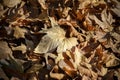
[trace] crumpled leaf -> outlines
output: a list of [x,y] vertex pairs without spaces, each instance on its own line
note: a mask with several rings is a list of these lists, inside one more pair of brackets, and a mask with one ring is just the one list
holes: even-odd
[[113,67],[119,65],[120,65],[120,59],[116,58],[114,55],[110,55],[107,57],[106,66],[107,67]]
[[57,52],[60,53],[61,53],[67,50],[68,49],[69,51],[72,47],[77,45],[78,44],[77,40],[78,39],[73,37],[69,38],[66,38],[65,36],[66,32],[61,28],[56,24],[58,23],[53,24],[52,22],[51,25],[52,23],[52,28],[45,30],[41,31],[43,34],[43,32],[48,34],[44,35],[46,36],[43,36],[40,42],[36,48],[35,48],[34,52],[37,53],[45,53],[53,51],[57,48]]
[[95,21],[99,26],[100,27],[105,31],[107,31],[107,32],[112,30],[113,29],[111,25],[115,20],[113,18],[110,12],[109,11],[108,15],[106,9],[104,9],[101,14],[102,21],[98,19],[95,15],[89,15],[89,18]]
[[58,60],[58,64],[60,68],[66,72],[66,74],[70,75],[68,76],[74,77],[74,75],[77,75],[77,70],[82,60],[83,61],[84,61],[84,57],[80,52],[76,46],[74,49],[70,51],[66,51],[66,54],[65,52],[61,54],[58,54],[58,57],[56,59],[56,64]]
[[48,33],[44,36],[42,38],[40,42],[37,47],[36,47],[34,52],[37,53],[47,53],[47,52],[55,50],[60,43],[64,38],[64,36],[65,32],[63,31],[64,30],[59,27],[54,27],[49,29],[45,32]]
[[[63,60],[62,60],[60,61],[59,62],[59,66],[62,70],[63,68],[63,71],[67,72],[65,73],[72,77],[72,75],[73,77],[75,73],[76,75],[76,69],[72,68],[69,63],[71,62],[67,63]],[[69,64],[69,65],[68,66],[68,64]]]
[[81,66],[79,66],[78,69],[81,75],[82,76],[87,75],[87,77],[91,78],[91,80],[97,79],[98,76],[99,75],[90,69],[85,68]]

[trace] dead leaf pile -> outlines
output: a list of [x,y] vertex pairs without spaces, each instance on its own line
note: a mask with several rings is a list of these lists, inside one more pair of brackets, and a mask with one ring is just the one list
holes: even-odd
[[120,80],[120,0],[0,0],[0,80],[73,80]]

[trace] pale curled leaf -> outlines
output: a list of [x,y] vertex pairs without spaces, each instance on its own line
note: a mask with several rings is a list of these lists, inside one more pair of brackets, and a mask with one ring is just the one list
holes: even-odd
[[[58,44],[60,44],[60,40],[62,39],[62,35],[60,35],[59,31],[60,29],[58,28],[57,30],[56,28],[52,28],[46,31],[43,31],[47,33],[46,35],[42,37],[41,41],[40,42],[37,47],[35,48],[35,51],[34,51],[35,53],[46,53],[54,50],[54,49],[56,49],[57,46],[58,46]],[[58,32],[58,33],[57,32]],[[57,35],[58,34],[58,35]]]
[[[56,60],[56,62],[59,61],[59,65],[61,69],[66,68],[68,70],[70,70],[75,71],[78,67],[80,65],[81,61],[84,61],[84,58],[82,57],[84,57],[79,51],[77,47],[75,47],[75,51],[71,52],[73,51],[70,52],[66,51],[66,53],[58,54],[58,56]],[[65,55],[67,56],[71,59],[68,59],[67,63],[63,60],[66,60],[66,57],[63,56],[63,54],[67,54]],[[69,65],[68,66],[68,64],[69,64]]]
[[25,53],[27,49],[25,45],[23,44],[19,45],[21,46],[14,47],[12,46],[13,51],[14,50],[19,50],[23,52],[21,53]]
[[62,52],[60,55],[59,53],[56,59],[55,58],[55,63],[59,63],[58,62],[64,59]]
[[65,50],[70,50],[72,47],[77,45],[78,43],[76,38],[65,38],[65,40],[64,38],[62,42],[60,42],[60,44],[58,45],[57,52],[59,53],[67,51]]
[[14,30],[14,37],[19,38],[25,38],[25,33],[28,31],[25,29],[23,29],[17,26],[13,28]]
[[113,17],[109,11],[108,15],[106,9],[104,9],[101,14],[102,21],[98,19],[95,15],[90,15],[88,16],[90,19],[95,21],[99,26],[100,27],[105,31],[107,31],[107,32],[112,30],[114,28],[111,27],[113,22],[115,22],[115,19],[114,21]]
[[80,64],[80,62],[84,61],[84,56],[82,55],[77,47],[75,47],[75,51],[73,52],[74,56],[74,59],[76,60],[70,60],[72,61],[75,68],[77,69]]
[[95,35],[92,36],[95,38],[95,39],[100,41],[100,40],[104,39],[105,35],[106,35],[106,33],[99,31],[95,31]]
[[106,67],[112,67],[120,65],[120,59],[116,58],[113,54],[111,56],[110,54],[107,58],[106,65]]
[[96,80],[98,76],[99,75],[90,69],[84,68],[86,67],[79,66],[78,69],[80,73],[81,76],[86,75],[88,75],[86,76],[92,79],[90,80]]
[[[68,70],[73,72],[77,70],[79,66],[82,62],[86,61],[86,58],[82,53],[77,47],[75,47],[75,51],[72,51],[68,53],[67,51],[66,53],[67,57],[68,55],[70,59],[69,60],[67,63],[66,62],[64,63],[68,64],[70,65],[65,65],[62,63],[61,62],[62,61],[64,60],[62,59],[66,59],[66,57],[63,57],[62,53],[60,57],[59,55],[61,54],[58,54],[58,58],[55,60],[59,61],[61,64],[58,65],[63,69],[64,68],[68,69],[67,70],[68,72]],[[70,67],[70,68],[69,69],[69,67]]]
[[48,34],[46,34],[46,35],[42,37],[42,39],[38,45],[35,49],[35,51],[33,52],[38,53],[45,53],[50,52],[56,49],[57,47],[57,52],[60,53],[66,51],[68,48],[68,50],[72,48],[72,47],[77,45],[78,43],[77,44],[77,39],[75,38],[66,38],[65,35],[65,31],[61,28],[58,26],[56,27],[55,27],[45,30],[42,31]]
[[41,5],[43,9],[47,9],[47,8],[45,4],[45,0],[38,0],[39,4]]
[[64,77],[64,74],[56,73],[51,73],[50,71],[50,76],[53,78],[60,80]]
[[51,22],[51,26],[54,27],[59,26],[57,22],[54,17],[49,17],[49,18]]
[[71,68],[67,63],[66,64],[64,60],[60,60],[59,63],[59,67],[62,69],[66,68],[68,70],[75,70],[77,69]]
[[51,77],[55,79],[61,80],[65,75],[61,73],[53,73],[54,68],[55,69],[58,69],[58,66],[54,66],[54,67],[50,73],[50,77]]

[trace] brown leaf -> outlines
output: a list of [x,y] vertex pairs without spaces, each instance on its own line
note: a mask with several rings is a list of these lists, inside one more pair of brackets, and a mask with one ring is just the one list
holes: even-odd
[[8,42],[2,41],[0,41],[0,59],[6,59],[10,56],[8,55],[12,55],[12,52],[7,43]]

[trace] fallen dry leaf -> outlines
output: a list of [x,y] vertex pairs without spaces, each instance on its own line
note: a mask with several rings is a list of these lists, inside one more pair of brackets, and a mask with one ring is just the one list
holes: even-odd
[[28,80],[52,80],[56,79],[61,80],[119,80],[120,70],[120,19],[119,21],[120,13],[120,0],[0,0],[0,64],[0,68],[3,74],[4,72],[6,76],[9,80],[15,79]]
[[78,39],[73,37],[69,38],[66,38],[65,36],[66,32],[61,28],[60,28],[56,22],[53,22],[52,24],[52,28],[45,30],[41,31],[44,33],[48,33],[44,36],[43,36],[41,41],[40,42],[37,47],[36,47],[34,52],[37,53],[45,53],[53,51],[57,48],[57,52],[60,53],[65,52],[63,51],[70,50],[74,45],[75,47],[78,43],[77,40]]

